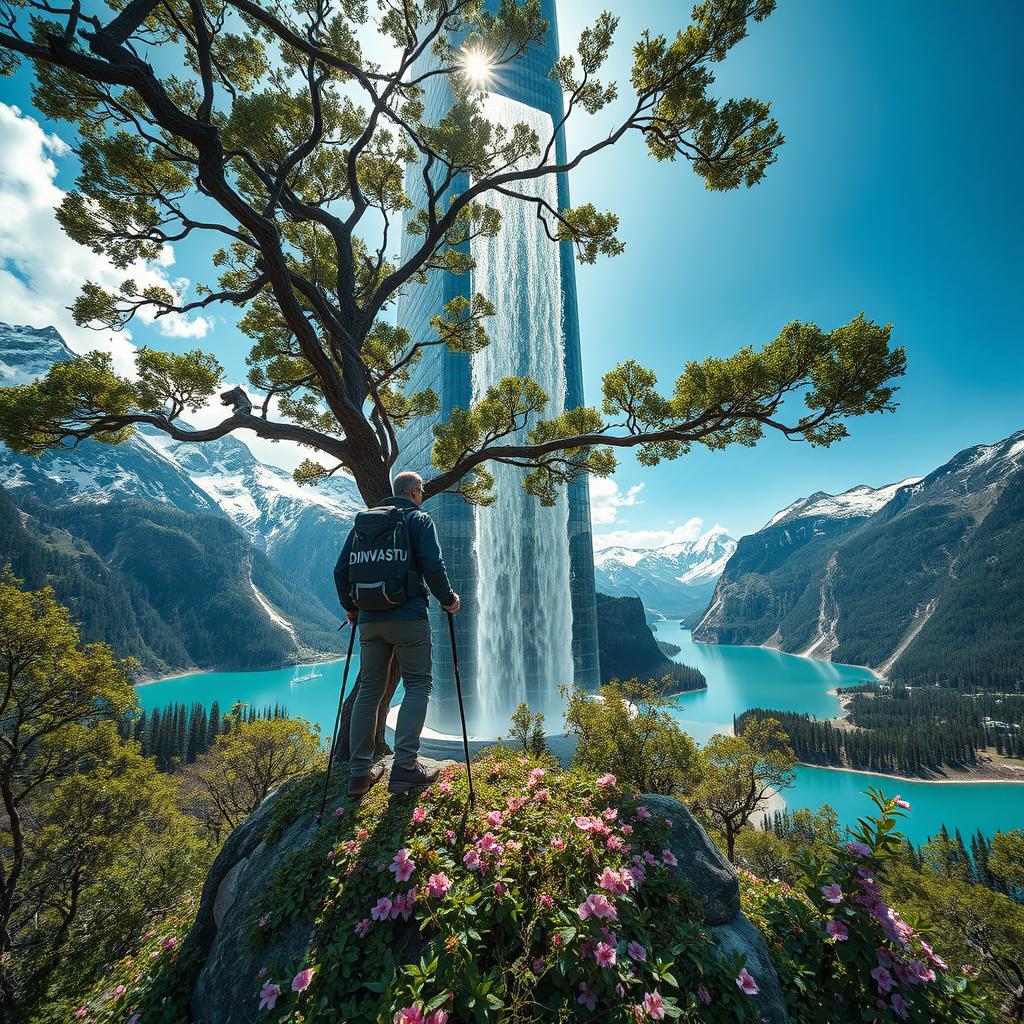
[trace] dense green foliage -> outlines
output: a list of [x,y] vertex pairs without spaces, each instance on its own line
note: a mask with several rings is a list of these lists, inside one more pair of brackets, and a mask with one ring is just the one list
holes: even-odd
[[770,717],[750,720],[732,736],[719,734],[713,735],[700,751],[699,767],[688,800],[693,808],[721,838],[730,862],[735,859],[735,843],[738,836],[758,815],[772,794],[792,784],[796,757],[778,720]]
[[771,942],[793,1024],[832,1024],[837,1021],[872,1020],[885,1024],[906,1020],[921,1021],[994,1022],[997,1018],[965,972],[950,967],[932,945],[945,938],[945,933],[912,926],[889,902],[888,890],[902,838],[895,829],[902,812],[899,801],[871,792],[878,812],[862,820],[848,841],[822,842],[824,853],[804,856],[794,885],[747,876],[745,908]]
[[273,791],[291,779],[307,773],[326,761],[318,726],[310,726],[305,720],[272,717],[233,722],[230,728],[216,738],[207,752],[182,769],[178,800],[218,841],[258,808]]
[[139,744],[118,737],[116,721],[136,705],[127,674],[130,665],[115,659],[104,645],[81,646],[78,632],[50,590],[22,592],[13,576],[0,575],[0,968],[0,1016],[11,1021],[27,1020],[54,990],[86,986],[123,952],[151,915],[166,913],[206,869],[212,850],[198,835],[193,822],[177,810],[172,782],[140,753]]
[[[5,493],[0,496],[0,564],[9,563],[31,587],[52,584],[59,599],[71,608],[87,638],[108,642],[118,654],[137,657],[148,674],[160,674],[177,667],[242,668],[272,667],[342,649],[335,618],[305,588],[295,583],[251,544],[241,530],[224,517],[195,515],[136,499],[120,499],[101,504],[82,503],[48,506],[19,495],[22,514]],[[253,592],[253,584],[295,629],[297,640],[269,617]]]
[[928,687],[901,687],[872,687],[866,692],[855,692],[848,705],[847,719],[855,728],[844,728],[827,721],[818,721],[805,714],[753,708],[736,717],[736,725],[741,728],[748,720],[769,717],[780,719],[801,762],[911,775],[948,768],[965,768],[976,764],[978,751],[991,746],[999,754],[1014,757],[1024,756],[1024,697],[987,693],[971,694]]
[[[976,834],[967,848],[958,831],[952,836],[944,829],[918,849],[906,841],[890,853],[881,883],[885,897],[908,921],[926,920],[952,970],[975,978],[1008,1020],[1018,1021],[1024,1013],[1024,907],[1021,896],[990,870],[996,847],[1007,848],[1007,873],[1012,875],[1017,844],[1024,842],[1021,832],[1000,833],[991,840]],[[767,822],[767,831],[744,833],[739,861],[762,878],[777,879],[782,892],[804,883],[804,863],[820,860],[824,850],[843,841],[835,813],[828,806],[817,812],[803,811],[778,813]],[[779,949],[789,945],[791,957],[799,954],[799,940],[779,937]]]
[[627,786],[641,792],[670,795],[679,795],[691,788],[698,764],[698,751],[692,739],[684,732],[667,709],[670,702],[656,683],[641,683],[634,679],[621,683],[616,681],[603,685],[596,696],[576,689],[570,692],[565,717],[566,729],[575,736],[577,743],[573,762],[582,768],[596,773],[610,771]]
[[213,701],[208,712],[203,704],[195,703],[190,706],[174,703],[152,709],[148,716],[143,714],[123,718],[118,726],[123,739],[133,739],[139,743],[143,756],[152,757],[159,771],[174,771],[184,765],[191,764],[200,756],[208,752],[217,738],[240,722],[252,722],[258,719],[287,718],[287,710],[277,706],[258,710],[242,705],[225,715],[221,714],[219,702]]
[[634,679],[663,681],[666,692],[684,692],[706,688],[706,679],[699,670],[670,660],[660,648],[646,620],[643,604],[638,597],[613,597],[597,593],[597,622],[601,681],[606,684],[614,679]]

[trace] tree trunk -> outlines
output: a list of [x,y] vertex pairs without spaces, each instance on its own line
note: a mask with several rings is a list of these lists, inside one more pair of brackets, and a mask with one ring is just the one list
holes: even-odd
[[[377,711],[374,757],[382,757],[393,752],[385,740],[386,715],[397,686],[400,675],[397,657],[392,656],[389,666],[387,680]],[[345,700],[339,727],[339,736],[335,746],[335,760],[339,765],[348,762],[351,756],[350,731],[352,711],[360,689],[361,673],[351,693]]]

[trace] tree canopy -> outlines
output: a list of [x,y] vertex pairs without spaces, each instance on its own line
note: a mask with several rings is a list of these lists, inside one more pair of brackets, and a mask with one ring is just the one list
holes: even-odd
[[[239,431],[300,443],[317,453],[295,472],[306,483],[341,470],[352,475],[368,503],[391,493],[391,470],[401,455],[400,430],[415,418],[437,416],[436,393],[411,388],[411,371],[431,346],[472,354],[488,344],[489,296],[459,296],[433,312],[429,336],[414,336],[392,320],[395,301],[437,272],[470,273],[473,241],[502,231],[496,195],[535,205],[552,244],[571,245],[584,264],[622,251],[616,214],[585,204],[564,210],[519,189],[530,180],[570,171],[632,135],[659,161],[687,163],[712,191],[756,185],[773,162],[784,139],[766,101],[713,97],[714,67],[774,8],[774,0],[706,0],[693,8],[691,23],[672,37],[645,32],[635,43],[628,87],[603,78],[619,19],[603,12],[549,72],[563,93],[565,113],[546,140],[524,123],[507,128],[485,117],[484,92],[469,63],[499,71],[517,61],[549,31],[538,0],[383,0],[375,9],[360,0],[307,0],[263,5],[250,0],[143,0],[82,4],[75,0],[0,0],[0,72],[28,57],[36,70],[34,101],[46,117],[74,124],[82,173],[57,212],[64,231],[126,271],[117,294],[85,281],[72,309],[79,324],[117,331],[141,315],[160,317],[224,304],[243,309],[239,327],[252,340],[248,380],[256,399],[207,429],[190,429],[180,418],[206,403],[222,386],[223,370],[215,353],[138,351],[134,377],[121,376],[103,353],[55,366],[38,382],[0,390],[0,439],[17,451],[34,453],[91,439],[118,444],[143,423],[181,440],[199,443]],[[523,467],[525,487],[548,504],[561,484],[582,474],[611,474],[617,449],[634,449],[645,466],[683,455],[693,446],[753,445],[767,430],[825,446],[845,436],[847,417],[893,409],[893,379],[904,371],[903,349],[890,347],[891,328],[861,316],[833,330],[793,321],[762,347],[747,346],[730,357],[686,362],[667,389],[649,369],[630,359],[604,375],[600,405],[546,415],[552,397],[528,377],[496,379],[483,398],[438,424],[427,496],[451,490],[479,503],[493,501],[487,464],[496,460]],[[134,270],[178,241],[201,238],[213,249],[211,279],[196,285],[194,297],[136,283]],[[594,143],[561,157],[556,142],[568,118],[605,115],[609,127]],[[430,117],[424,99],[436,78],[447,82],[450,101],[441,116]],[[368,35],[387,41],[395,59],[387,70],[365,54]],[[406,174],[421,176],[425,201],[413,204]]]

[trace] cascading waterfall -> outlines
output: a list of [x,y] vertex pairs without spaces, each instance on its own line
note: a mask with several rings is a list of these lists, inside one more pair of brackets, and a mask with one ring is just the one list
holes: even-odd
[[[487,467],[495,476],[495,504],[476,511],[478,691],[483,728],[491,735],[507,732],[510,715],[521,702],[546,715],[548,726],[559,726],[562,706],[557,687],[573,681],[572,630],[567,498],[563,490],[553,508],[544,508],[523,490],[524,469],[493,463]],[[485,201],[501,210],[502,226],[497,237],[472,240],[473,289],[492,301],[496,313],[487,321],[491,344],[472,358],[473,401],[481,400],[487,388],[507,376],[530,376],[551,396],[545,418],[563,412],[566,391],[559,249],[547,236],[532,204],[490,192]],[[489,121],[511,128],[518,123],[528,123],[544,145],[552,133],[550,115],[509,98],[491,95],[484,104]],[[554,175],[515,184],[522,194],[544,198],[554,209],[558,206],[557,183]]]

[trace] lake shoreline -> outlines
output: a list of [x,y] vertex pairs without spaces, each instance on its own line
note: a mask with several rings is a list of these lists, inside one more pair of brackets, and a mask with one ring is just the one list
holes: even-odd
[[[1019,777],[1013,777],[1000,773],[986,774],[965,770],[950,773],[949,777],[936,778],[932,777],[898,775],[870,770],[839,766],[827,765],[799,761],[800,766],[830,771],[874,776],[900,782],[943,785],[984,784],[996,784],[1019,785],[1024,784],[1024,770],[1019,772]],[[1017,769],[1007,768],[1006,773],[1016,773]]]
[[337,663],[343,663],[346,659],[344,654],[329,653],[319,660],[301,661],[272,667],[226,668],[218,667],[185,669],[168,675],[142,679],[132,682],[133,688],[138,688],[208,674],[227,674],[232,673],[243,674],[286,671],[291,669],[320,667]]

